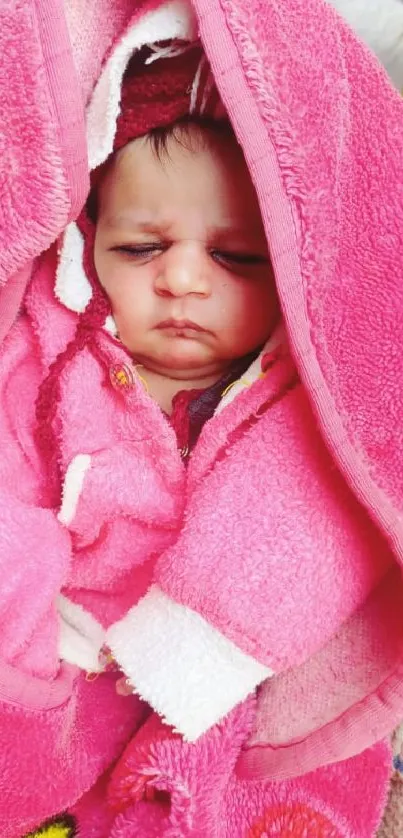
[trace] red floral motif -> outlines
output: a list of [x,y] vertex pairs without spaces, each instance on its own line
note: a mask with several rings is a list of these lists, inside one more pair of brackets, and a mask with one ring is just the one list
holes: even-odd
[[297,802],[293,803],[280,803],[269,808],[263,814],[253,825],[247,834],[246,838],[343,838],[342,834],[336,826],[325,816],[304,803]]

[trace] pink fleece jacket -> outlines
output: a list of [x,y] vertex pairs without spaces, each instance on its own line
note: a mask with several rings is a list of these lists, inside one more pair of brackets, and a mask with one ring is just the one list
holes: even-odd
[[[169,424],[128,367],[125,352],[104,327],[64,367],[59,380],[60,399],[48,415],[61,476],[55,496],[49,485],[47,463],[35,444],[35,400],[52,363],[72,338],[92,290],[85,285],[78,229],[70,225],[62,243],[39,258],[24,304],[24,312],[6,340],[0,359],[0,563],[3,581],[0,608],[0,818],[2,838],[15,838],[69,808],[91,836],[206,835],[206,805],[217,824],[217,836],[260,835],[274,817],[289,817],[283,806],[306,807],[319,835],[372,836],[385,795],[388,751],[375,745],[400,718],[403,704],[402,549],[402,486],[400,460],[402,414],[401,219],[402,105],[381,69],[327,4],[317,0],[280,0],[275,5],[233,0],[196,0],[197,25],[225,105],[243,147],[260,200],[288,336],[276,342],[270,363],[257,362],[221,403],[213,419],[205,425],[186,471]],[[191,13],[180,0],[166,5],[144,4],[118,43],[96,86],[88,112],[90,165],[97,165],[112,150],[114,106],[126,60],[141,43],[195,35],[196,26]],[[129,743],[148,712],[140,699],[116,694],[114,673],[102,672],[93,680],[84,673],[98,668],[98,650],[106,639],[134,689],[182,738],[153,718]],[[364,763],[355,758],[367,747],[375,785],[356,786],[352,803],[343,810],[342,794],[326,799],[333,769],[323,767],[346,758],[356,779]],[[220,779],[203,802],[197,787],[200,777],[206,783],[214,759]],[[196,804],[181,822],[184,800],[173,793],[185,780]],[[109,811],[95,827],[98,790]],[[137,743],[146,739],[151,761],[145,766]],[[110,780],[110,768],[128,744],[128,751]],[[290,778],[311,772],[304,785]],[[259,687],[257,701],[245,699]]]

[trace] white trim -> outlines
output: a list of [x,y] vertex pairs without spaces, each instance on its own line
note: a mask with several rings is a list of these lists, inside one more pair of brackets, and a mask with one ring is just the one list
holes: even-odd
[[85,476],[91,464],[91,456],[87,454],[78,454],[70,462],[65,475],[62,491],[62,503],[57,518],[63,525],[68,526],[71,524],[75,516],[80,495],[83,487]]
[[193,114],[196,109],[199,88],[202,72],[204,67],[206,63],[206,59],[204,54],[203,54],[199,63],[193,82],[190,97],[190,103],[189,108],[190,114]]
[[59,640],[58,649],[60,659],[77,666],[89,672],[99,672],[102,668],[98,658],[105,639],[105,630],[93,616],[80,605],[73,602],[63,595],[59,595],[56,602],[57,609],[59,616]]
[[116,323],[112,314],[111,314],[106,317],[106,319],[104,325],[104,329],[110,334],[114,337],[118,337],[118,331]]
[[262,682],[274,674],[271,670],[242,651],[196,612],[173,601],[155,584],[140,602],[119,622],[113,625],[106,633],[106,642],[136,692],[144,699],[171,725],[189,741],[194,741],[250,694]]
[[94,90],[87,112],[87,143],[90,169],[94,169],[106,160],[112,151],[120,105],[122,79],[127,65],[134,52],[145,45],[152,45],[159,41],[177,39],[193,41],[196,36],[196,18],[191,6],[186,0],[172,0],[147,13],[131,27],[114,50],[104,68]]
[[57,299],[70,310],[76,313],[83,313],[92,295],[92,289],[83,267],[84,239],[76,223],[72,222],[66,227],[61,245],[56,273],[56,279],[54,291]]

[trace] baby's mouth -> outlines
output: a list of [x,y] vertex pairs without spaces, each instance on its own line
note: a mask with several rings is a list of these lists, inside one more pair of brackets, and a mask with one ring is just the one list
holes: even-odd
[[163,321],[157,324],[156,328],[169,334],[182,337],[194,337],[195,333],[202,333],[208,331],[198,324],[188,320],[176,320],[171,318]]

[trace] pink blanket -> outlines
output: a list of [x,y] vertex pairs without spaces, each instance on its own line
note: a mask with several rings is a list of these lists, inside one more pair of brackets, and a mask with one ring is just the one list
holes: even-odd
[[[159,836],[168,793],[176,794],[170,836],[186,816],[187,780],[204,835],[214,817],[224,834],[264,834],[276,818],[318,817],[323,834],[369,836],[377,823],[385,795],[388,750],[376,744],[398,721],[403,703],[402,557],[403,299],[400,280],[403,257],[401,173],[403,158],[403,106],[383,71],[327,3],[317,0],[220,0],[195,0],[198,28],[224,102],[243,147],[260,200],[291,349],[266,379],[259,380],[224,407],[204,430],[186,476],[158,408],[135,389],[117,396],[103,370],[122,363],[121,351],[101,329],[96,354],[82,352],[64,372],[56,438],[66,501],[61,510],[47,492],[32,437],[36,391],[57,351],[64,348],[79,319],[52,297],[56,249],[44,260],[26,299],[27,314],[9,337],[2,358],[0,561],[5,584],[1,604],[1,773],[8,808],[2,833],[12,838],[58,810],[69,806],[83,824],[96,817],[96,789],[77,801],[128,747],[106,790],[111,838],[141,830]],[[8,278],[20,296],[30,260],[53,240],[82,204],[87,186],[82,107],[60,4],[33,7],[21,2],[17,16],[4,12],[9,77],[15,78],[16,102],[28,102],[6,123],[4,188],[0,284]],[[186,744],[152,717],[148,726],[129,743],[142,712],[136,699],[124,706],[103,675],[91,690],[78,671],[58,662],[56,601],[63,579],[72,596],[107,626],[115,654],[134,686],[165,719],[197,744]],[[163,776],[148,794],[130,779],[139,772],[144,754],[139,745],[147,735],[146,768]],[[150,591],[136,604],[135,585],[148,587],[149,578],[136,573],[147,551],[159,554]],[[197,781],[209,782],[209,763],[220,753],[228,763],[204,802]],[[342,788],[351,767],[355,797],[345,809]],[[136,495],[130,483],[138,468],[151,492]],[[221,723],[222,717],[259,684],[257,704],[241,704]],[[356,786],[359,766],[365,764],[375,785]],[[84,69],[86,90],[99,68],[95,57]],[[126,418],[131,410],[144,437],[135,439]],[[13,62],[13,48],[27,59],[26,75]],[[152,458],[144,453],[151,416],[156,432],[151,435]],[[23,44],[33,20],[33,49],[24,51]],[[36,741],[28,762],[22,746],[29,738]],[[105,23],[104,52],[115,22]],[[119,32],[126,19],[125,3],[119,5]],[[71,77],[71,98],[64,95],[65,80]],[[328,764],[351,758],[342,770]],[[14,154],[11,137],[22,137]],[[91,109],[89,123],[100,126]],[[303,385],[296,385],[294,363]]]

